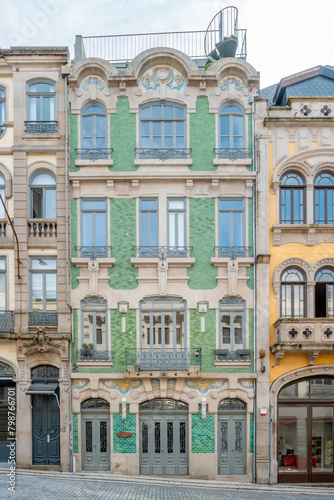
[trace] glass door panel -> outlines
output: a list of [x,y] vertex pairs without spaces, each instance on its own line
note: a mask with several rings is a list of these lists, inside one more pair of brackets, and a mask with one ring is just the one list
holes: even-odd
[[307,407],[298,407],[288,406],[286,407],[279,407],[278,436],[279,471],[280,472],[288,473],[295,472],[307,472]]
[[333,407],[312,407],[312,472],[333,472]]

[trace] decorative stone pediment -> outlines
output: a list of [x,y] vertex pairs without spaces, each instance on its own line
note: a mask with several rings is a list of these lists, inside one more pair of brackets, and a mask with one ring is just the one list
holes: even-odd
[[18,351],[23,354],[30,354],[38,352],[43,352],[59,354],[60,355],[62,351],[66,351],[66,346],[64,342],[57,342],[53,341],[47,333],[45,328],[38,327],[34,335],[32,340],[27,342],[20,341],[18,345]]
[[185,77],[177,70],[171,66],[162,65],[160,66],[156,66],[146,71],[141,77],[140,82],[140,86],[144,91],[157,90],[161,85],[165,85],[169,89],[183,92],[186,88]]

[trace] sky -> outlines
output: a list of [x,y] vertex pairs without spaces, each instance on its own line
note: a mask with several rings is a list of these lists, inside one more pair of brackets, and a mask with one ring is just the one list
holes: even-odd
[[318,65],[334,65],[334,0],[204,0],[68,0],[2,0],[1,5],[0,30],[0,47],[5,48],[12,46],[69,46],[72,58],[75,35],[104,35],[171,31],[206,30],[215,14],[226,6],[233,5],[239,9],[239,28],[247,28],[247,61],[261,74],[261,88],[277,83],[281,78]]

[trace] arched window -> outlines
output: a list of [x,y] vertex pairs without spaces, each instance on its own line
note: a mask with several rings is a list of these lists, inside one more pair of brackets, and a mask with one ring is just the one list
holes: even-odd
[[140,148],[139,153],[140,157],[153,158],[159,157],[172,158],[172,157],[179,158],[186,157],[188,152],[185,150],[186,144],[186,108],[178,104],[156,102],[141,106],[139,113],[140,125]]
[[315,278],[316,283],[315,288],[315,317],[334,317],[334,269],[330,268],[322,268],[316,273]]
[[314,186],[314,200],[315,224],[334,224],[334,175],[329,172],[321,172],[315,177]]
[[220,155],[222,157],[234,158],[232,157],[240,158],[244,157],[245,153],[244,148],[246,147],[245,132],[245,112],[242,106],[234,102],[230,102],[222,106],[219,113],[219,148],[223,149]]
[[301,224],[305,223],[306,216],[305,195],[305,182],[303,177],[298,172],[288,172],[281,177],[280,192],[280,222],[283,224]]
[[4,123],[6,120],[6,95],[5,88],[1,86],[0,87],[0,137],[4,131]]
[[56,111],[56,90],[54,82],[46,81],[41,81],[30,82],[27,86],[27,112],[26,131],[28,134],[41,133],[53,133],[57,132]]
[[[82,136],[81,144],[83,149],[92,150],[92,149],[97,150],[107,148],[107,112],[104,106],[100,103],[94,102],[84,107],[81,116],[81,138]],[[99,154],[97,158],[107,158],[107,154]],[[85,158],[85,151],[81,157],[81,158]],[[86,154],[88,154],[87,150]]]
[[[0,173],[0,193],[3,201],[6,203],[6,184],[4,176]],[[4,208],[2,203],[0,201],[0,219],[5,219],[6,217],[5,209]]]
[[30,185],[31,197],[31,218],[36,219],[56,219],[56,183],[55,178],[51,174],[44,172],[40,172],[32,178]]
[[306,280],[303,272],[297,268],[288,268],[281,274],[281,318],[300,318],[305,317],[306,313],[306,299],[305,301],[306,293],[305,294],[306,286]]

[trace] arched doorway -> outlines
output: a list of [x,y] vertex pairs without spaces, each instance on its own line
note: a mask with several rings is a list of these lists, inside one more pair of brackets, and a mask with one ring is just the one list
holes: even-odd
[[110,470],[110,404],[105,400],[101,398],[91,398],[81,403],[82,455],[82,470],[99,471],[106,471]]
[[246,414],[247,407],[246,403],[239,399],[224,399],[218,406],[218,474],[223,475],[235,475],[246,474]]
[[309,482],[334,482],[333,451],[334,428],[333,424],[334,410],[334,377],[318,377],[302,379],[297,382],[290,383],[282,388],[278,396],[278,430],[277,434],[278,464],[278,482],[304,483]]
[[181,475],[188,474],[188,406],[185,402],[164,398],[159,398],[141,403],[139,407],[140,423],[140,474],[159,475]]
[[10,436],[8,421],[11,416],[11,420],[15,418],[16,406],[16,388],[13,380],[15,377],[15,371],[11,366],[3,362],[0,362],[0,462],[8,464],[9,452],[10,450],[8,446],[10,437],[15,438],[15,436]]

